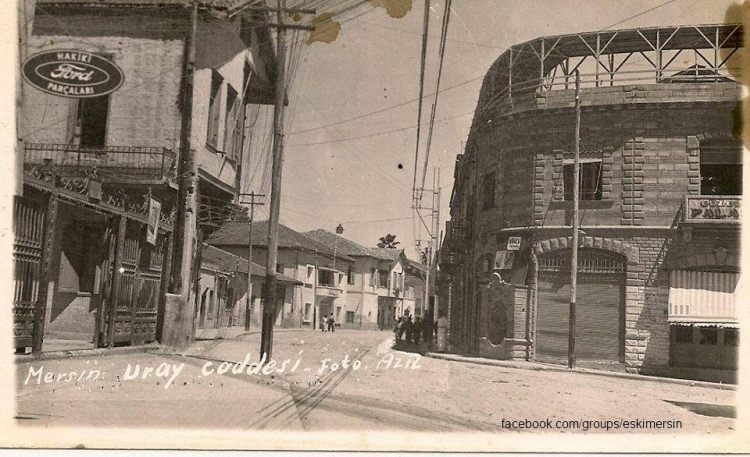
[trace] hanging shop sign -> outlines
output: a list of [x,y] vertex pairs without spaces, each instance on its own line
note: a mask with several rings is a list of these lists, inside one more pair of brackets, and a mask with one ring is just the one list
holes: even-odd
[[685,222],[694,223],[740,223],[741,219],[741,201],[739,196],[687,196],[685,207]]
[[124,78],[122,70],[116,65],[104,57],[90,52],[75,50],[51,50],[40,52],[29,57],[23,64],[22,73],[25,80],[36,88],[50,94],[73,98],[84,98],[101,96],[114,92],[122,85]]
[[507,250],[510,251],[516,251],[520,250],[521,244],[521,237],[509,237],[507,241]]
[[146,238],[147,242],[153,245],[156,245],[157,236],[161,210],[161,202],[153,198],[150,198],[149,207],[149,212],[147,230]]

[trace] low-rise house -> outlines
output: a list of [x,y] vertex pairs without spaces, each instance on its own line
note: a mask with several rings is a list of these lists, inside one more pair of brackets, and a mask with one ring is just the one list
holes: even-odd
[[[206,339],[218,337],[226,333],[231,335],[231,328],[244,328],[246,320],[249,319],[252,326],[258,326],[261,320],[262,299],[259,295],[265,282],[265,268],[254,262],[250,264],[253,294],[249,309],[247,305],[247,295],[248,261],[243,258],[210,245],[204,245],[201,252],[201,269],[195,285],[195,316],[196,338]],[[278,296],[277,313],[277,326],[284,320],[284,311],[289,309],[293,299],[295,287],[304,283],[286,275],[278,274],[277,278]]]
[[[285,275],[302,283],[295,286],[290,297],[286,298],[275,325],[296,328],[318,328],[321,317],[333,314],[338,326],[345,318],[347,288],[345,275],[354,260],[346,255],[336,251],[335,246],[330,246],[315,240],[286,226],[279,224],[277,273]],[[245,222],[228,222],[217,230],[206,242],[211,245],[247,259],[249,249],[249,224]],[[265,266],[267,255],[267,241],[268,225],[267,221],[253,222],[252,253],[252,261]],[[253,296],[262,297],[262,289],[253,287]]]
[[390,330],[395,322],[395,317],[402,314],[407,310],[415,310],[415,287],[419,287],[405,271],[404,265],[409,262],[402,249],[378,248],[365,247],[334,233],[321,229],[317,229],[304,234],[328,246],[333,247],[335,251],[353,259],[347,270],[346,295],[344,320],[340,321],[343,328]]

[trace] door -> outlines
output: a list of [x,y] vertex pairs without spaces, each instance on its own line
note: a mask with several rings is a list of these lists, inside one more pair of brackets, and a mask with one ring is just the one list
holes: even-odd
[[153,246],[145,241],[145,224],[128,218],[124,228],[124,236],[119,240],[118,253],[120,257],[120,267],[116,273],[120,279],[114,282],[114,315],[110,317],[113,326],[110,332],[112,343],[117,344],[129,343],[134,344],[142,344],[155,341],[157,316],[161,290],[162,270],[168,238],[163,232],[158,235],[156,245]]
[[[592,250],[582,250],[579,260],[579,270],[577,282],[576,317],[576,359],[604,363],[624,363],[624,343],[625,261],[604,251]],[[569,262],[570,250],[554,253],[540,258],[537,307],[536,360],[563,363],[567,362],[570,297],[570,272],[565,261]]]

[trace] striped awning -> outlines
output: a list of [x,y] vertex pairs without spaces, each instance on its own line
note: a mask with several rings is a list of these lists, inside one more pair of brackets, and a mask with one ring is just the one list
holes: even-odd
[[736,297],[735,290],[739,280],[739,273],[673,270],[670,275],[669,314],[668,319],[670,323],[717,324],[734,324],[738,323],[735,303]]

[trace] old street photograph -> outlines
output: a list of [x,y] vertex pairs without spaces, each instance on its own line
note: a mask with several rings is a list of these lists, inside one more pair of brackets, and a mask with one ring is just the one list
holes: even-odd
[[[8,295],[13,294],[7,370],[13,390],[3,441],[25,447],[87,431],[71,445],[110,446],[98,429],[139,430],[123,446],[155,444],[160,430],[209,430],[204,442],[172,441],[174,447],[231,447],[219,434],[240,432],[385,433],[394,438],[369,441],[369,449],[464,449],[451,436],[469,432],[490,438],[648,436],[664,451],[748,450],[742,435],[740,320],[747,312],[741,290],[743,28],[748,6],[736,0],[22,0],[17,4],[16,89],[16,173],[3,176],[9,188]],[[248,441],[233,448],[269,448],[266,442]],[[293,448],[322,448],[306,437]],[[646,443],[626,438],[620,451]],[[441,435],[413,442],[425,432]]]

